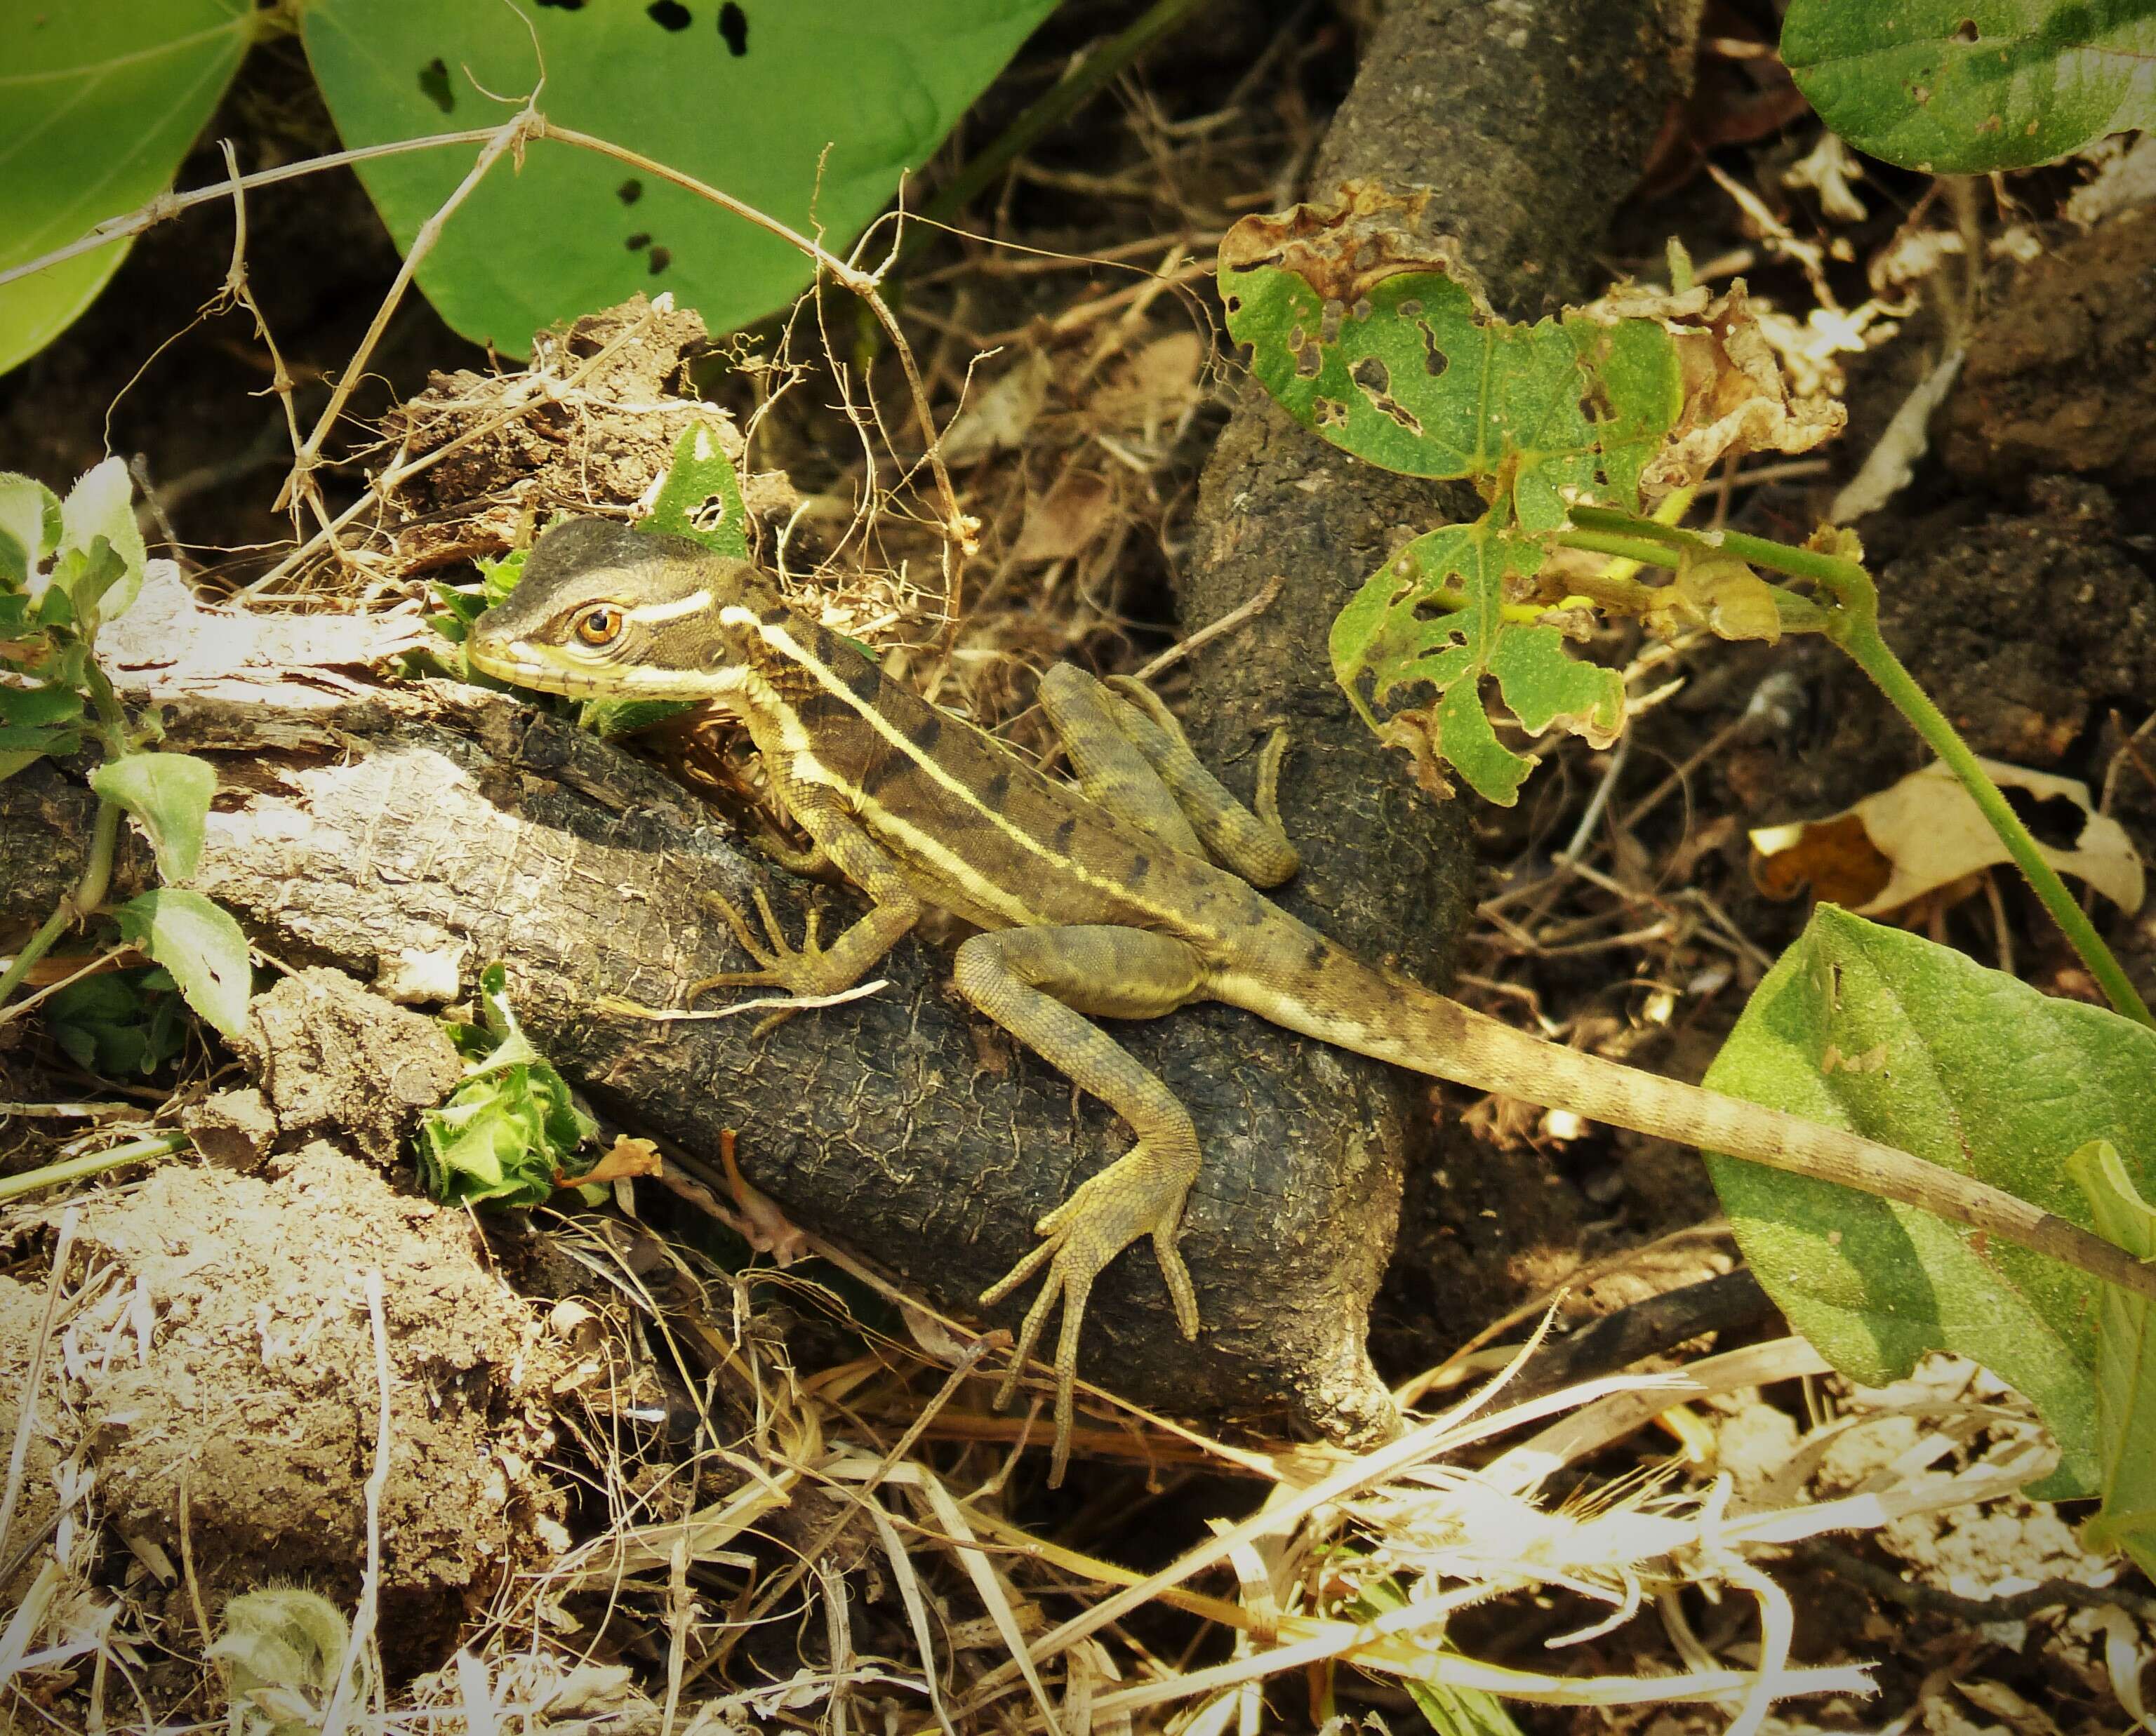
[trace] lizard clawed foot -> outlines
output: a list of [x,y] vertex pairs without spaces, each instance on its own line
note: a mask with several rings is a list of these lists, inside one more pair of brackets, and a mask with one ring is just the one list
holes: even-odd
[[1060,1300],[1063,1314],[1054,1366],[1055,1378],[1055,1441],[1049,1484],[1060,1487],[1067,1465],[1073,1428],[1077,1349],[1087,1300],[1097,1273],[1129,1244],[1150,1233],[1180,1329],[1187,1339],[1196,1339],[1200,1322],[1194,1285],[1175,1243],[1192,1169],[1163,1162],[1142,1144],[1081,1187],[1035,1226],[1045,1241],[979,1298],[983,1306],[998,1302],[1046,1265],[1047,1275],[1021,1326],[1009,1369],[993,1402],[998,1410],[1007,1406],[1048,1317]]
[[[826,954],[819,941],[819,915],[813,907],[807,914],[802,945],[797,949],[785,940],[782,925],[761,886],[751,889],[765,933],[759,938],[739,907],[721,895],[706,891],[700,895],[726,919],[744,950],[758,964],[756,970],[720,973],[694,981],[684,992],[683,1005],[692,1005],[702,994],[717,988],[776,986],[798,996],[811,997],[832,992],[844,984],[834,985],[825,963]],[[760,1022],[754,1034],[760,1037],[798,1009],[780,1009]]]

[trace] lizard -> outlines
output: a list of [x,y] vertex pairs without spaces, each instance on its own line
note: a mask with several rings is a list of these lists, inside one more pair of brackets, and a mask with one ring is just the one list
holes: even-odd
[[511,595],[476,619],[465,643],[473,668],[507,682],[568,696],[705,701],[744,723],[765,766],[769,791],[812,841],[808,852],[775,851],[785,867],[833,868],[866,894],[870,909],[827,948],[813,926],[792,945],[759,888],[760,936],[737,906],[707,892],[756,966],[705,979],[688,989],[778,986],[798,996],[832,996],[855,985],[933,907],[974,925],[953,957],[954,986],[973,1006],[1122,1118],[1136,1144],[1039,1221],[1037,1247],[980,1297],[992,1306],[1045,1267],[996,1403],[1007,1405],[1051,1311],[1060,1303],[1051,1483],[1060,1483],[1070,1455],[1081,1324],[1097,1274],[1127,1247],[1150,1237],[1180,1331],[1194,1339],[1201,1321],[1176,1235],[1201,1155],[1192,1119],[1164,1084],[1094,1020],[1154,1018],[1204,999],[1238,1006],[1296,1032],[1427,1075],[1868,1191],[2054,1254],[2145,1294],[2156,1293],[2156,1267],[2008,1193],[1859,1136],[1544,1041],[1361,959],[1262,894],[1300,867],[1274,801],[1279,738],[1262,760],[1255,809],[1236,800],[1197,760],[1166,705],[1136,684],[1106,684],[1068,663],[1045,671],[1039,694],[1076,780],[1050,777],[993,736],[890,678],[863,649],[789,605],[762,569],[681,537],[580,517],[542,532]]

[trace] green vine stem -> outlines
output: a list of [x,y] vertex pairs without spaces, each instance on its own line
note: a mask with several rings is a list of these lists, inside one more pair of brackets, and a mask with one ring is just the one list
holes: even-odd
[[1556,537],[1559,545],[1637,559],[1648,548],[1657,564],[1670,565],[1675,551],[1716,551],[1767,569],[1813,581],[1830,594],[1835,606],[1823,612],[1820,630],[1864,670],[1960,781],[2119,1014],[2155,1027],[2155,1017],[1997,786],[1950,722],[1912,677],[1879,633],[1877,587],[1864,566],[1850,558],[1729,531],[1702,532],[1681,530],[1605,509],[1575,508],[1570,515],[1575,530]]
[[0,1180],[0,1204],[36,1191],[90,1177],[126,1165],[173,1154],[183,1150],[191,1143],[187,1134],[177,1132],[146,1138]]
[[[0,1024],[8,1021],[7,1004],[32,970],[75,922],[102,906],[110,887],[121,810],[115,802],[100,798],[95,814],[90,846],[80,880],[0,974]],[[92,660],[86,666],[85,682],[97,717],[96,730],[108,758],[120,757],[136,746],[125,711],[103,670]]]
[[80,918],[95,909],[105,899],[114,861],[121,810],[116,803],[100,799],[95,817],[90,848],[81,878],[21,949],[0,977],[0,1023],[6,1021],[5,1005],[37,963]]

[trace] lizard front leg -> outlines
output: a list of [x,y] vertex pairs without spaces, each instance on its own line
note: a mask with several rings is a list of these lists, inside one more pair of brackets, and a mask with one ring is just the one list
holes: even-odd
[[[724,915],[758,969],[707,976],[691,985],[685,997],[690,1001],[712,988],[776,986],[802,997],[837,993],[860,981],[918,921],[923,904],[895,861],[845,812],[834,791],[773,769],[774,791],[808,833],[818,853],[866,894],[873,907],[828,948],[819,945],[814,916],[811,914],[801,947],[789,945],[760,887],[754,894],[765,935],[759,940],[738,908],[715,894],[704,894]],[[782,1013],[766,1022],[765,1028],[786,1017]]]
[[1013,1364],[996,1402],[1007,1403],[1025,1360],[1059,1299],[1064,1309],[1056,1357],[1055,1438],[1050,1482],[1060,1484],[1068,1459],[1074,1407],[1076,1350],[1086,1301],[1096,1275],[1131,1242],[1150,1234],[1182,1332],[1194,1339],[1199,1326],[1195,1293],[1176,1244],[1184,1201],[1199,1166],[1199,1143],[1190,1116],[1164,1084],[1086,1017],[1157,1017],[1204,996],[1204,969],[1194,949],[1172,936],[1106,924],[999,929],[972,936],[958,948],[953,981],[969,1001],[1085,1090],[1106,1101],[1137,1134],[1137,1145],[1038,1222],[1044,1242],[981,1298],[984,1304],[1000,1300],[1045,1264],[1048,1276],[1024,1321]]

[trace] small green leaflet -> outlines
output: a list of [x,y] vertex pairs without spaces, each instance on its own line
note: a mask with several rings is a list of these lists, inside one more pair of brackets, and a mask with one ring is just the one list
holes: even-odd
[[505,966],[497,962],[485,968],[480,979],[480,1026],[448,1022],[444,1028],[468,1063],[464,1080],[441,1105],[422,1116],[418,1160],[421,1184],[432,1196],[444,1202],[527,1206],[550,1199],[573,1153],[598,1132],[596,1123],[576,1107],[567,1083],[524,1035],[509,1001]]
[[170,972],[190,1006],[229,1041],[237,1041],[244,1032],[252,983],[248,942],[232,916],[203,895],[187,889],[164,888],[140,894],[116,912],[121,936]]
[[[686,537],[724,556],[743,561],[749,559],[746,510],[735,470],[713,427],[700,419],[685,429],[676,442],[673,458],[649,515],[633,527],[639,531]],[[700,525],[696,517],[714,498],[721,503],[721,516],[715,525]]]
[[218,780],[208,761],[177,752],[132,753],[99,766],[90,776],[90,786],[100,796],[121,804],[141,823],[155,853],[161,879],[170,885],[192,877],[204,845],[207,816]]
[[84,1068],[112,1078],[148,1074],[185,1047],[187,1027],[182,1001],[171,975],[161,968],[100,972],[59,988],[45,1005],[45,1030],[63,1051]]
[[61,531],[61,504],[58,496],[43,483],[17,473],[0,472],[0,586],[23,587],[47,554],[58,545]]
[[[1540,540],[1496,528],[1487,517],[1473,524],[1445,527],[1414,540],[1373,576],[1336,618],[1329,639],[1335,675],[1364,720],[1385,738],[1411,749],[1420,764],[1425,750],[1449,762],[1480,796],[1510,806],[1534,764],[1499,742],[1485,708],[1480,681],[1491,676],[1516,719],[1534,735],[1561,725],[1599,747],[1610,745],[1621,723],[1624,694],[1621,676],[1572,658],[1557,627],[1506,619],[1506,580],[1532,576],[1545,559]],[[1427,712],[1404,712],[1382,725],[1372,711],[1398,689],[1423,682],[1435,685],[1440,697]],[[1365,673],[1372,679],[1369,702],[1360,692]]]

